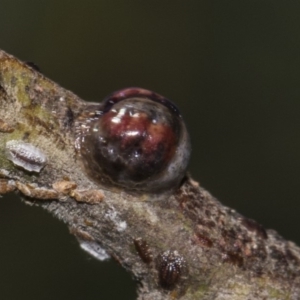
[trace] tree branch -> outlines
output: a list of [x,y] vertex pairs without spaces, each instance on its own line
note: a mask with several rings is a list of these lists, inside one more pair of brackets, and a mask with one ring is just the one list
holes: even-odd
[[82,159],[75,149],[75,134],[74,125],[78,120],[79,116],[89,105],[72,93],[63,89],[34,69],[0,50],[0,194],[16,190],[28,203],[38,205],[49,211],[68,225],[71,233],[75,235],[83,248],[101,260],[112,257],[133,274],[139,282],[139,299],[295,299],[299,299],[300,291],[300,249],[293,243],[285,240],[272,230],[266,230],[254,221],[246,218],[229,208],[225,207],[187,175],[179,188],[158,195],[134,192],[101,186],[87,176],[82,166]]

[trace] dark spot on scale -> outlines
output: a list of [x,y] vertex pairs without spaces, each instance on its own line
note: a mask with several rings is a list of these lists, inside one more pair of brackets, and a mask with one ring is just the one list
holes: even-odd
[[208,247],[208,248],[212,247],[213,243],[207,236],[201,233],[197,232],[195,233],[196,239],[197,244],[202,245],[200,246]]
[[23,139],[24,141],[28,140],[29,136],[30,136],[30,132],[25,132],[23,135]]
[[70,107],[67,107],[63,121],[63,126],[69,128],[71,128],[73,124],[74,120],[74,114]]
[[152,262],[152,254],[146,241],[145,241],[140,238],[136,238],[138,239],[134,239],[134,245],[136,250],[143,262],[148,264]]
[[243,217],[241,220],[241,224],[245,226],[249,231],[254,232],[261,238],[266,239],[268,238],[267,233],[263,226],[259,224],[255,221],[252,219],[247,218]]
[[281,260],[285,259],[285,255],[282,251],[277,249],[275,246],[271,246],[270,248],[271,252],[270,250],[270,256],[273,258],[277,260]]
[[[189,176],[187,175],[185,175],[181,181],[180,184],[180,189],[184,184],[188,184],[189,182]],[[180,194],[183,192],[179,189],[178,188],[178,193]]]
[[242,267],[244,262],[243,258],[239,253],[229,252],[225,252],[227,253],[223,254],[223,258],[222,256],[224,262],[230,263],[239,267]]
[[217,227],[216,226],[215,222],[211,220],[212,221],[208,221],[207,220],[206,225],[211,228]]
[[53,130],[53,126],[52,124],[48,122],[48,123],[43,120],[39,117],[26,112],[26,116],[29,121],[31,125],[36,127],[39,126],[45,129],[47,133],[48,132],[51,132]]
[[212,228],[216,227],[216,223],[214,221],[210,220],[206,220],[200,219],[198,217],[197,222],[197,224],[207,227]]
[[211,217],[211,211],[206,209],[205,211],[205,215],[208,217]]
[[189,199],[188,195],[187,195],[180,193],[179,197],[177,198],[178,200],[180,209],[184,211],[186,208],[186,204],[189,200]]
[[14,85],[12,86],[16,85],[17,81],[17,77],[16,76],[12,76],[11,81],[11,85]]
[[193,206],[194,209],[202,209],[203,205],[204,204],[200,201],[193,199],[188,199],[191,201],[189,201]]
[[228,230],[224,229],[221,229],[221,234],[222,236],[226,241],[233,240],[235,241],[237,238],[236,232],[232,229]]
[[253,256],[259,257],[261,261],[264,261],[267,257],[268,254],[267,253],[264,243],[260,243],[258,244],[256,249],[252,249],[252,252]]
[[286,255],[287,259],[294,262],[294,263],[298,263],[299,261],[299,259],[294,255],[290,249],[286,249]]

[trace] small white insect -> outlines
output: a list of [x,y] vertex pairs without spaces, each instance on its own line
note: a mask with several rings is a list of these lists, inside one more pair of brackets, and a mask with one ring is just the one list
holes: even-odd
[[114,207],[110,207],[106,213],[105,212],[105,217],[113,222],[118,232],[121,232],[127,229],[127,225],[126,221],[121,220],[118,215]]
[[47,161],[45,154],[41,150],[29,143],[23,141],[17,140],[11,140],[6,143],[6,157],[16,165],[30,172],[35,172],[39,173],[45,165]]
[[97,259],[103,261],[109,259],[110,257],[107,253],[100,245],[93,241],[88,241],[80,240],[79,238],[80,246],[81,248],[86,251]]

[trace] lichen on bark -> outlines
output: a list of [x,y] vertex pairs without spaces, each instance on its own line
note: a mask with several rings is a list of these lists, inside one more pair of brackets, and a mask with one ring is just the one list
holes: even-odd
[[[100,185],[86,175],[81,163],[81,158],[75,147],[75,123],[88,104],[69,91],[63,89],[29,66],[0,50],[0,194],[15,190],[27,202],[44,208],[63,221],[77,238],[83,248],[101,260],[111,256],[135,276],[139,283],[139,299],[299,299],[300,291],[300,249],[293,243],[285,240],[273,230],[266,230],[257,223],[224,206],[187,174],[179,186],[158,194],[135,191]],[[40,172],[29,172],[15,165],[7,156],[6,143],[12,140],[21,141],[34,145],[47,156],[47,163]]]

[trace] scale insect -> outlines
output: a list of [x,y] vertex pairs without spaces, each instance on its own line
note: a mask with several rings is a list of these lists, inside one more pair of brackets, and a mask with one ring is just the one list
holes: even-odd
[[159,281],[161,286],[166,289],[171,290],[173,289],[183,276],[181,275],[186,275],[187,271],[186,263],[183,257],[176,251],[172,251],[168,250],[158,256],[157,261],[157,267],[159,274]]
[[47,160],[45,154],[41,150],[29,143],[23,141],[15,140],[11,140],[6,143],[6,155],[9,160],[15,165],[20,167],[27,171],[39,173],[46,164]]
[[76,135],[76,147],[81,156],[85,170],[92,179],[108,186],[113,185],[136,191],[158,193],[179,185],[185,175],[191,151],[190,139],[185,124],[177,107],[168,99],[154,92],[140,88],[125,88],[116,92],[107,97],[102,104],[91,104],[77,119],[75,127]]

